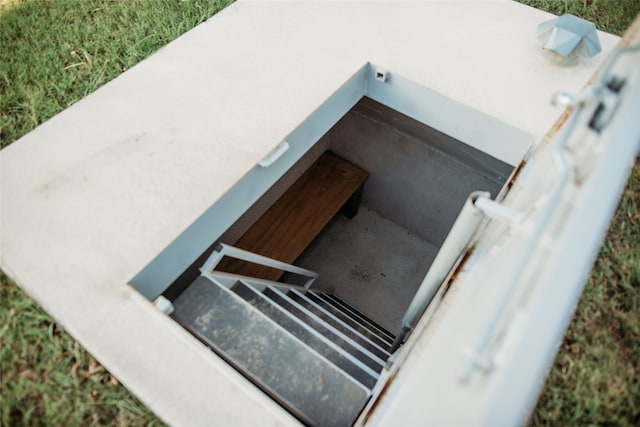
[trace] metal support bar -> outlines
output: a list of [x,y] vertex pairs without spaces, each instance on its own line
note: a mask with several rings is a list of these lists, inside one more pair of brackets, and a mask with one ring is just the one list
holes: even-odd
[[487,216],[494,219],[510,223],[521,223],[525,216],[525,213],[506,206],[487,197],[480,195],[472,203]]
[[427,274],[406,311],[403,317],[400,329],[390,351],[391,354],[400,347],[406,335],[410,332],[457,261],[464,252],[476,231],[481,221],[484,217],[483,213],[475,204],[476,200],[491,196],[488,192],[477,191],[472,193],[468,198],[429,269]]
[[289,264],[260,255],[225,244],[220,243],[205,262],[201,268],[202,273],[212,273],[224,256],[243,260],[249,262],[304,276],[309,278],[303,287],[308,290],[319,275],[318,273]]

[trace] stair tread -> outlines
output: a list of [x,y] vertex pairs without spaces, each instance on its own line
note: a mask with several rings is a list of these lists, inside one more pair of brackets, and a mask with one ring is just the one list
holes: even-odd
[[201,276],[174,302],[174,315],[189,326],[198,337],[282,404],[307,423],[319,425],[350,425],[366,402],[371,393],[343,371],[290,335],[287,331],[228,290],[205,277]]
[[343,310],[328,302],[313,292],[308,291],[305,295],[315,303],[316,303],[332,313],[351,326],[357,329],[360,333],[364,334],[371,339],[377,344],[387,351],[391,348],[392,340],[381,334],[380,332],[373,329],[359,320],[354,318]]
[[395,335],[390,332],[386,329],[378,324],[346,302],[335,295],[319,292],[318,291],[318,296],[326,301],[330,304],[344,312],[355,320],[363,321],[369,329],[371,329],[391,342],[395,339]]
[[267,288],[262,293],[276,304],[284,308],[290,313],[330,340],[344,350],[360,360],[372,369],[379,373],[382,369],[386,360],[385,355],[381,358],[364,347],[354,340],[348,335],[328,323],[325,319],[321,318],[310,312],[288,296],[274,289]]
[[303,324],[301,320],[290,314],[283,308],[271,302],[267,298],[241,282],[239,282],[230,289],[287,331],[351,376],[367,387],[373,387],[378,377],[379,371],[376,371],[307,325]]
[[360,345],[380,358],[386,360],[390,355],[386,348],[386,345],[379,345],[374,340],[367,336],[366,332],[363,333],[337,316],[314,302],[304,295],[304,293],[296,290],[291,290],[286,294],[299,304],[351,338]]

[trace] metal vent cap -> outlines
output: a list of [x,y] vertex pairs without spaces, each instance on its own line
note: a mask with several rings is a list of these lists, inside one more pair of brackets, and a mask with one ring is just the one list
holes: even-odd
[[543,56],[549,61],[558,65],[573,65],[583,58],[588,58],[596,55],[601,51],[601,47],[598,37],[595,25],[591,22],[582,19],[570,14],[565,14],[557,18],[539,24],[537,31],[537,37],[543,44]]

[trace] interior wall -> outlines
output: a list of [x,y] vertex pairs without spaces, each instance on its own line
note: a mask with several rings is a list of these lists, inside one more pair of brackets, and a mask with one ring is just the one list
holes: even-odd
[[370,99],[365,97],[336,124],[323,138],[332,151],[368,171],[370,175],[364,187],[363,204],[394,222],[438,246],[442,244],[469,194],[477,190],[484,190],[496,195],[508,177],[513,167]]
[[369,172],[370,176],[365,184],[362,203],[386,218],[438,247],[442,244],[469,194],[476,190],[484,190],[496,195],[511,172],[513,167],[383,105],[364,97],[316,143],[252,206],[183,272],[164,293],[170,299],[177,297],[199,274],[198,269],[219,242],[234,244],[246,231],[293,183],[324,151],[330,150]]
[[284,193],[328,148],[326,140],[320,140],[307,151],[280,179],[233,224],[198,257],[165,291],[163,295],[171,300],[177,298],[200,274],[199,269],[204,263],[219,243],[235,244],[240,238]]

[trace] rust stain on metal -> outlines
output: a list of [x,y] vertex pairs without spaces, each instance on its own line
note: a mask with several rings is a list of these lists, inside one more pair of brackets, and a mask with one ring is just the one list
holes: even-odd
[[[621,47],[627,47],[632,45],[640,36],[640,16],[638,16],[627,30],[621,39],[618,46]],[[554,124],[550,131],[545,135],[543,140],[545,144],[550,141],[554,135],[556,135],[564,125],[573,111],[573,108],[567,107],[562,114]],[[598,68],[588,80],[583,89],[595,83],[603,68],[607,63],[607,59],[600,64]]]
[[553,125],[551,129],[544,135],[543,140],[543,144],[549,143],[554,136],[560,131],[567,121],[571,115],[573,111],[573,107],[567,107]]
[[566,122],[570,116],[573,111],[573,108],[568,108],[564,110],[564,111],[557,121],[555,122],[547,136],[551,136],[559,132]]
[[468,260],[473,254],[475,250],[475,246],[472,246],[465,252],[461,259],[456,266],[454,271],[453,271],[449,277],[448,284],[456,280],[462,268]]
[[507,181],[506,186],[507,184],[507,189],[511,188],[515,182],[521,171],[527,163],[525,159],[522,159],[513,171]]
[[366,414],[363,421],[366,425],[370,417],[381,403],[386,394],[397,376],[393,375],[388,378],[382,389],[374,401],[368,412]]

